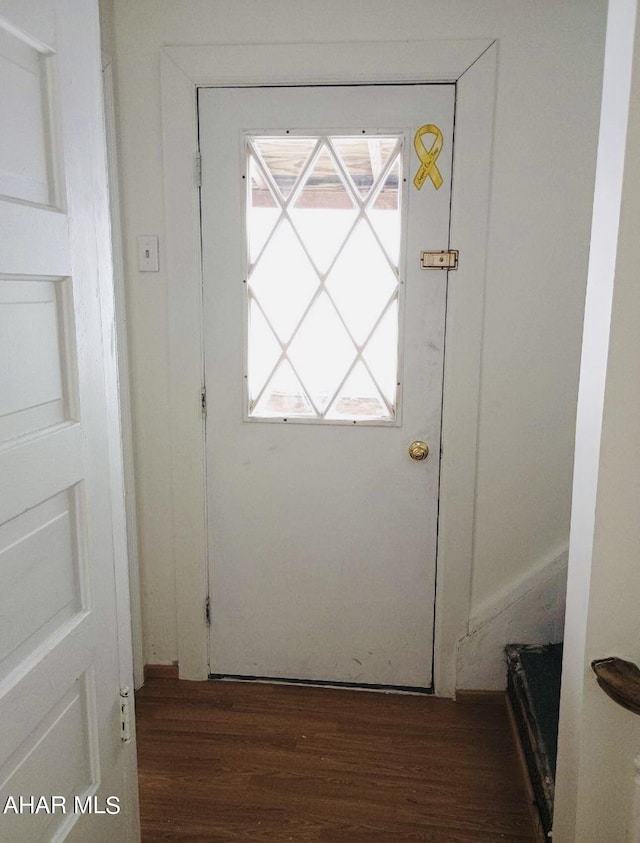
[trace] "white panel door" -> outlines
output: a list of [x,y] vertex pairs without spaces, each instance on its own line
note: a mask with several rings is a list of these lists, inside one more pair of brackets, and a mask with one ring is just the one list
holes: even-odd
[[[453,144],[454,86],[413,85],[200,90],[199,97],[200,147],[202,155],[202,219],[210,584],[210,670],[213,675],[278,678],[414,688],[431,688],[443,358],[447,271],[420,269],[420,251],[448,249],[451,165]],[[409,445],[425,441],[431,452],[424,462],[410,458]]]
[[105,358],[114,352],[102,342],[111,326],[103,325],[100,304],[108,282],[107,206],[97,3],[80,0],[39,0],[38,4],[0,0],[0,97],[2,120],[0,139],[0,629],[0,840],[15,843],[46,841],[133,841],[138,839],[134,744],[121,742],[118,630],[111,507],[110,465],[119,458],[107,420]]

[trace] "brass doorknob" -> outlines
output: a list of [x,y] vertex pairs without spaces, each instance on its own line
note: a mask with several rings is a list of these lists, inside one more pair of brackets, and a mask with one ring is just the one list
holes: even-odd
[[424,460],[428,457],[429,451],[428,445],[424,442],[419,440],[412,442],[409,446],[409,454],[412,459],[418,461]]

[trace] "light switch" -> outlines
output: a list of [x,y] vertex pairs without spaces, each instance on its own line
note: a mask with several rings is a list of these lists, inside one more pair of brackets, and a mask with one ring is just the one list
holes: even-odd
[[159,272],[159,243],[158,236],[152,235],[141,235],[137,237],[138,270],[142,272]]

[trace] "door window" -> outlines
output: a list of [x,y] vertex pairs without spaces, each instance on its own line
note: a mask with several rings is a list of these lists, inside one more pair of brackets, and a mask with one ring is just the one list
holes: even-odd
[[249,420],[395,423],[398,417],[398,362],[401,277],[403,135],[362,133],[346,135],[247,134],[245,139],[247,294],[247,403]]

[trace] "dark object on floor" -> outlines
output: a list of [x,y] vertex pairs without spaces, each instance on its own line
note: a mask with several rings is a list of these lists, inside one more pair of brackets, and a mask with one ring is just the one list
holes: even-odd
[[636,714],[640,714],[640,669],[633,663],[617,657],[611,657],[604,659],[594,660],[591,666],[596,674],[598,683],[608,696],[624,708]]
[[506,649],[508,669],[508,694],[513,710],[541,821],[545,834],[549,835],[552,825],[558,730],[562,660],[562,643],[538,647],[530,647],[522,645],[509,645]]

